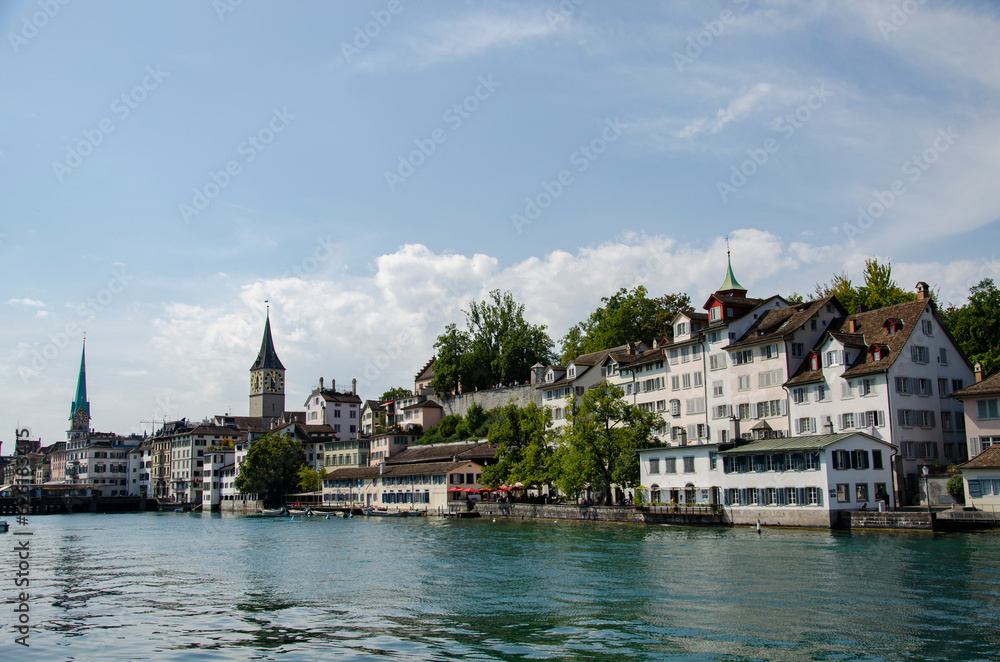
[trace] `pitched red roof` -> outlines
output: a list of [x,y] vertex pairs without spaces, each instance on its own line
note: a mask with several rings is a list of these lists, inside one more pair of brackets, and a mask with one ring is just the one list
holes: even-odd
[[958,469],[973,469],[996,468],[1000,469],[1000,445],[993,445],[988,448],[972,459],[962,464],[958,465]]

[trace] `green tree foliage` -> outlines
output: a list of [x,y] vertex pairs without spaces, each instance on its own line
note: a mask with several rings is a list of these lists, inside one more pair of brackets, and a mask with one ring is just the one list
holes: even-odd
[[498,410],[485,411],[478,403],[473,403],[467,411],[465,416],[457,415],[446,416],[435,426],[427,430],[416,443],[421,444],[428,444],[471,439],[480,439],[488,437],[489,432],[497,417]]
[[305,464],[305,455],[300,442],[285,435],[272,432],[262,436],[252,443],[245,461],[240,467],[235,483],[236,488],[243,494],[255,493],[260,496],[266,506],[273,507],[281,504],[283,495],[296,492],[299,484],[299,471]]
[[638,483],[639,473],[637,450],[655,445],[654,428],[663,422],[655,414],[623,401],[623,390],[612,384],[604,382],[586,392],[581,398],[573,397],[569,408],[570,425],[559,439],[558,474],[556,482],[562,491],[574,495],[585,482],[600,493],[602,502],[607,503],[612,483],[624,487],[633,487]]
[[834,295],[850,314],[856,314],[862,305],[867,311],[915,300],[917,294],[901,289],[892,278],[890,261],[883,265],[874,258],[866,261],[864,273],[864,285],[854,287],[846,272],[834,276],[830,283],[817,285],[815,294],[819,297]]
[[944,322],[971,363],[980,362],[985,375],[991,374],[1000,368],[1000,291],[996,287],[992,279],[985,279],[970,289],[968,302],[959,308],[952,305],[941,313]]
[[393,400],[411,397],[413,392],[409,389],[402,387],[393,387],[382,394],[379,399],[379,402],[385,402],[389,400]]
[[433,389],[439,393],[453,393],[460,387],[465,393],[474,388],[489,388],[499,384],[507,385],[528,380],[531,366],[536,363],[549,364],[553,361],[553,342],[546,332],[545,325],[533,325],[524,320],[524,305],[515,301],[511,293],[493,290],[485,301],[472,301],[466,315],[468,331],[461,331],[452,323],[435,343],[437,359],[434,365]]
[[622,288],[612,296],[602,298],[602,305],[585,320],[571,327],[561,341],[563,364],[580,355],[622,345],[630,341],[640,341],[651,342],[654,337],[672,338],[671,320],[677,312],[690,309],[690,297],[686,294],[669,294],[656,298],[650,298],[645,287],[640,285],[630,290]]
[[308,465],[304,464],[298,471],[298,487],[300,492],[314,492],[319,490],[323,471],[310,468]]
[[491,445],[497,449],[497,463],[483,468],[482,483],[490,487],[520,482],[526,486],[536,488],[552,484],[552,464],[554,449],[550,444],[551,409],[538,407],[533,401],[528,407],[522,409],[511,403],[498,410],[488,437]]

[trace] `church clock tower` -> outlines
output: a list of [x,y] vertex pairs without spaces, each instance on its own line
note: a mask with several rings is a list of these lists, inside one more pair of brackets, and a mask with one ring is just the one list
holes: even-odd
[[250,368],[250,382],[249,413],[250,417],[260,417],[270,419],[280,419],[285,411],[284,377],[285,369],[275,352],[271,332],[268,311],[261,347],[256,360]]
[[89,431],[90,415],[90,406],[87,397],[85,359],[85,340],[81,355],[81,361],[75,398],[71,406],[71,410],[69,419],[71,423],[68,433],[69,440],[87,436]]

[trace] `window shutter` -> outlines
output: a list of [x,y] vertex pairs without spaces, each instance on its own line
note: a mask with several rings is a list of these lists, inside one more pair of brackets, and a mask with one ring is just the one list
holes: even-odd
[[883,427],[884,425],[884,412],[882,411],[878,411],[877,414],[877,426],[879,427]]
[[981,452],[979,438],[977,437],[971,437],[968,439],[969,445],[969,450],[972,457],[974,457]]
[[826,488],[818,488],[817,491],[817,502],[819,506],[823,506],[824,493],[824,489]]
[[970,497],[977,498],[981,496],[980,481],[978,480],[967,480],[967,483]]
[[796,419],[795,422],[795,428],[796,434],[800,434],[801,432],[801,419]]
[[814,432],[818,431],[816,423],[816,418],[814,418],[816,417],[810,418],[810,431]]

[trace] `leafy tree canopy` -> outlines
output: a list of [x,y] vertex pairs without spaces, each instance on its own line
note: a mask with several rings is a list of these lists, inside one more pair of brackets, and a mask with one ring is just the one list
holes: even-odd
[[393,387],[383,393],[380,397],[379,402],[383,402],[410,397],[412,394],[412,390],[402,387]]
[[900,288],[892,278],[891,271],[891,263],[887,261],[885,265],[880,264],[877,259],[866,260],[864,275],[864,285],[855,288],[846,272],[835,274],[830,282],[825,284],[816,284],[816,295],[820,297],[834,295],[850,314],[856,314],[862,305],[867,311],[915,300],[916,294]]
[[612,483],[626,488],[635,486],[640,478],[637,450],[657,445],[653,430],[663,422],[657,415],[624,401],[622,389],[606,381],[584,393],[582,398],[573,397],[569,408],[570,426],[559,439],[560,447],[557,457],[556,482],[562,492],[576,495],[586,483],[600,493],[600,501],[607,504]]
[[518,408],[513,402],[498,410],[488,437],[491,445],[497,449],[497,463],[483,468],[482,484],[492,487],[520,482],[529,487],[539,487],[553,484],[553,461],[554,449],[550,443],[552,414],[550,409],[538,406],[532,401],[526,408]]
[[667,294],[657,298],[648,297],[646,288],[640,285],[630,290],[621,287],[613,296],[602,298],[602,304],[587,319],[571,327],[561,341],[562,351],[561,360],[563,364],[580,355],[622,345],[630,341],[640,341],[651,342],[654,337],[672,338],[671,320],[677,312],[691,309],[690,298],[686,293]]
[[531,366],[537,363],[550,364],[553,360],[553,342],[546,332],[545,325],[532,325],[524,319],[524,305],[515,301],[511,293],[493,290],[485,301],[472,301],[466,315],[467,331],[460,331],[455,324],[449,325],[434,345],[438,357],[434,365],[433,389],[439,393],[451,393],[460,388],[466,392],[475,388],[489,388],[499,384],[511,384],[528,380]]
[[300,442],[285,435],[272,432],[260,437],[251,445],[244,463],[240,466],[235,482],[236,488],[243,494],[257,493],[266,506],[273,507],[280,505],[285,494],[294,493],[299,485],[299,470],[305,466],[305,455]]
[[489,436],[489,432],[497,417],[499,410],[486,411],[477,403],[472,403],[464,416],[458,415],[447,415],[435,426],[427,430],[416,443],[421,444],[428,444],[471,439],[481,439]]
[[299,470],[297,475],[299,480],[298,487],[300,492],[313,492],[318,491],[323,472],[321,470],[313,469],[305,464]]
[[971,288],[967,303],[960,307],[950,306],[941,313],[944,322],[964,353],[971,363],[981,362],[985,376],[1000,369],[1000,291],[996,287],[992,279],[985,279]]

